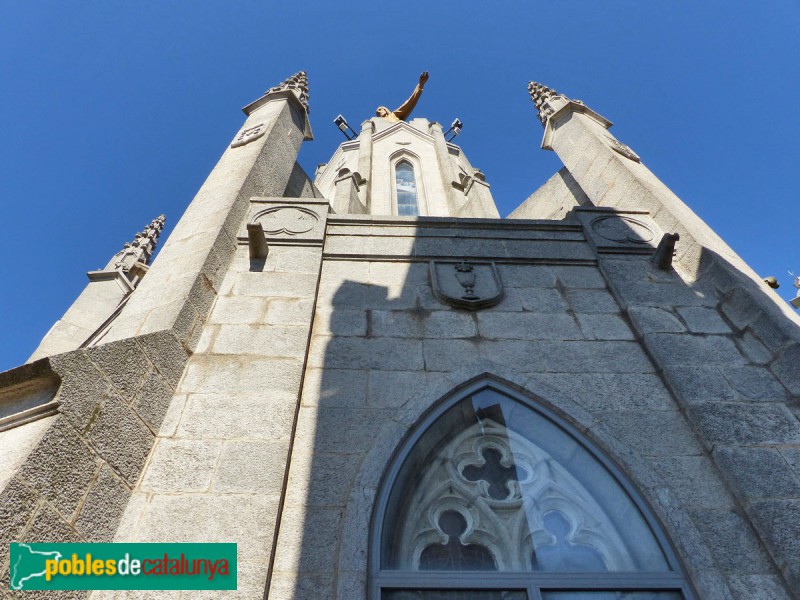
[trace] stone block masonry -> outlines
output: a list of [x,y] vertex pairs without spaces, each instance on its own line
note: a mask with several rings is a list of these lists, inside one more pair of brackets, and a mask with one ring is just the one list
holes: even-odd
[[[753,581],[779,582],[780,576],[707,448],[662,378],[662,372],[640,331],[697,329],[697,344],[666,354],[681,369],[683,356],[699,356],[706,344],[720,355],[715,365],[725,383],[724,365],[739,360],[738,346],[719,331],[719,321],[707,313],[645,307],[638,319],[631,316],[604,269],[575,260],[530,262],[523,247],[518,256],[500,249],[484,258],[496,261],[505,294],[498,306],[474,312],[455,309],[434,298],[426,272],[428,260],[450,256],[451,246],[437,240],[436,230],[420,220],[412,237],[397,240],[396,253],[383,254],[358,242],[359,227],[378,238],[400,233],[389,224],[384,227],[361,217],[348,221],[338,216],[329,223],[313,330],[275,555],[269,598],[282,600],[313,589],[315,597],[357,599],[365,598],[366,554],[373,498],[391,451],[431,404],[471,378],[489,373],[537,395],[610,452],[645,495],[675,541],[702,598],[731,598],[742,571],[732,572],[733,557],[717,559],[710,530],[719,529],[718,535],[736,535],[726,528],[736,521],[749,523],[737,539],[739,562],[747,556],[758,557],[746,570]],[[477,233],[474,225],[447,229],[447,235],[466,240]],[[497,237],[513,237],[515,227],[498,223]],[[427,240],[422,257],[415,257],[417,237]],[[573,244],[567,233],[562,243],[554,233],[550,244]],[[312,549],[331,548],[323,561]],[[708,336],[725,339],[721,345],[703,341]],[[337,233],[340,227],[356,234],[347,239]],[[581,255],[578,248],[565,256]]]
[[[318,180],[332,187],[350,171],[352,207],[393,215],[392,161],[402,155],[416,168],[421,213],[438,216],[335,215],[296,163],[298,146],[309,136],[305,74],[299,74],[246,108],[248,120],[199,192],[141,284],[95,346],[47,357],[0,376],[0,410],[38,415],[24,450],[13,453],[13,468],[0,469],[0,597],[8,597],[8,541],[213,541],[238,543],[239,589],[226,597],[279,600],[368,600],[369,560],[376,496],[396,451],[439,402],[472,385],[496,386],[550,412],[615,466],[662,527],[698,600],[792,600],[800,589],[800,328],[735,254],[644,167],[635,153],[607,132],[610,123],[586,106],[534,84],[547,147],[556,151],[567,166],[515,216],[538,214],[532,200],[544,198],[549,221],[453,218],[495,214],[485,179],[453,144],[431,143],[442,131],[424,119],[393,125],[370,119],[359,138],[343,144]],[[658,270],[648,260],[662,232],[682,235],[671,270]],[[250,256],[248,231],[262,230],[265,242]],[[421,162],[401,147],[424,143],[431,147]],[[222,595],[175,592],[162,598],[216,598]],[[0,436],[6,435],[7,416],[0,412]],[[87,593],[66,592],[53,597],[84,598]],[[454,278],[444,284],[431,271]]]
[[[737,254],[642,164],[638,156],[607,131],[611,123],[584,105],[534,83],[532,90],[547,89],[551,105],[535,104],[545,127],[543,147],[555,151],[591,204],[617,211],[646,211],[654,224],[665,232],[681,234],[672,271],[656,271],[646,257],[598,253],[598,262],[609,288],[661,377],[673,394],[683,415],[736,502],[736,518],[747,522],[757,541],[772,558],[768,569],[754,544],[747,554],[753,559],[744,571],[725,568],[725,560],[718,561],[721,577],[716,584],[707,579],[697,586],[701,596],[726,584],[728,597],[747,597],[760,584],[757,598],[786,597],[787,591],[777,591],[781,577],[787,590],[800,591],[800,565],[793,540],[800,539],[800,522],[792,516],[793,502],[799,501],[792,485],[798,473],[785,456],[797,449],[800,424],[797,407],[800,376],[797,358],[800,345],[800,321],[785,303],[781,303]],[[730,539],[731,515],[717,511],[693,515],[701,530],[714,532],[719,539]],[[642,239],[629,226],[622,236],[587,230],[587,234],[617,241]]]
[[[277,517],[285,513],[282,502],[289,450],[298,438],[293,436],[314,310],[315,298],[322,260],[320,244],[281,245],[280,240],[269,240],[269,258],[263,265],[253,266],[246,246],[240,245],[200,336],[197,350],[189,359],[170,409],[174,416],[162,427],[134,494],[137,500],[130,503],[115,539],[129,541],[225,541],[239,544],[240,597],[261,597],[268,578]],[[297,428],[301,431],[306,424],[301,410]]]
[[[7,587],[9,542],[73,541],[104,542],[112,541],[174,393],[175,374],[183,371],[188,355],[174,335],[165,332],[138,339],[113,342],[100,347],[74,351],[41,360],[32,365],[60,382],[55,397],[61,411],[13,477],[0,492],[0,573]],[[26,377],[27,366],[1,374],[0,385],[13,385],[16,377]],[[84,592],[54,593],[53,597],[86,597]]]
[[[229,376],[203,369],[203,356],[186,366],[203,333],[204,324],[236,256],[237,238],[253,194],[282,195],[289,185],[313,196],[313,189],[300,182],[302,171],[296,168],[296,155],[302,140],[310,137],[305,115],[307,109],[292,91],[269,92],[255,105],[251,105],[244,128],[249,132],[256,123],[263,133],[252,140],[231,144],[185,213],[139,287],[99,339],[102,345],[55,355],[0,376],[0,385],[28,376],[28,367],[40,368],[60,383],[55,397],[60,413],[13,477],[0,492],[0,507],[26,507],[0,518],[0,577],[8,580],[8,541],[109,541],[139,523],[135,507],[147,508],[137,484],[157,490],[184,485],[164,474],[184,459],[199,473],[214,450],[232,459],[214,488],[243,497],[253,489],[275,493],[278,484],[261,479],[247,484],[238,475],[248,467],[234,460],[242,449],[264,457],[279,447],[252,445],[224,447],[222,441],[174,446],[156,444],[161,426],[173,433],[190,430],[186,424],[180,429],[183,406],[202,407],[191,394],[198,387],[204,392]],[[260,391],[264,381],[279,380],[297,396],[304,351],[292,351],[294,374],[280,363],[257,358],[236,363],[243,393]],[[261,564],[267,554],[257,542],[242,544],[253,549],[243,564],[243,580],[263,590],[264,569],[247,569],[248,560]],[[288,325],[279,333],[262,341],[288,344],[283,350],[295,349],[292,326]],[[238,356],[229,332],[216,331],[212,325],[208,335],[220,334],[219,349]],[[235,513],[222,500],[208,510],[221,515]],[[273,313],[280,319],[298,320],[277,304]],[[253,507],[260,519],[276,508],[265,500],[263,509]],[[292,273],[293,258],[289,252],[281,263],[281,270]],[[145,468],[154,445],[156,449],[152,474]],[[306,303],[304,321],[310,325],[311,305]],[[85,592],[55,594],[64,597],[85,597]],[[205,511],[202,497],[196,501],[198,514]],[[198,529],[197,541],[209,541],[205,535]],[[147,515],[171,513],[165,507]],[[277,385],[270,401],[279,402]],[[284,430],[284,453],[289,435]],[[220,534],[230,542],[228,531]],[[164,507],[173,506],[165,497]],[[308,273],[308,260],[302,270]]]

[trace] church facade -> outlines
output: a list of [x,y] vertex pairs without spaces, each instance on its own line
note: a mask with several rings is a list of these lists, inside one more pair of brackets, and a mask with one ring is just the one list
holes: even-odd
[[[92,592],[90,598],[236,598],[280,600],[784,600],[800,597],[800,320],[750,268],[643,164],[639,155],[608,132],[611,122],[582,103],[534,82],[528,89],[544,130],[542,148],[556,152],[565,166],[506,218],[500,219],[485,175],[428,119],[373,117],[310,178],[296,161],[302,141],[311,139],[307,76],[300,72],[244,108],[247,119],[150,265],[164,221],[159,217],[89,280],[86,290],[44,339],[27,364],[0,375],[0,599],[26,596],[8,589],[10,541],[237,542],[237,592]],[[89,592],[60,592],[51,597],[86,598]]]

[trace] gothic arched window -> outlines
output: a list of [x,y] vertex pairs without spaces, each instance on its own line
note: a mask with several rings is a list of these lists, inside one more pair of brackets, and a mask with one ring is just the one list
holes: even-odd
[[417,192],[417,187],[413,165],[406,160],[402,160],[395,165],[395,179],[397,210],[397,214],[403,216],[415,216],[419,214],[419,210]]
[[388,471],[377,499],[371,542],[370,600],[690,600],[693,596],[666,539],[638,496],[601,452],[562,420],[496,384],[484,382],[435,410],[406,442]]

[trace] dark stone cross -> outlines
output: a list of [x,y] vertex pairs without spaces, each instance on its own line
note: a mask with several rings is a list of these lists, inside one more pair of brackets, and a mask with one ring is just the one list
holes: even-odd
[[519,481],[519,472],[524,478],[525,472],[513,463],[509,466],[504,466],[501,462],[502,455],[497,449],[489,448],[482,451],[482,456],[485,462],[481,465],[468,465],[462,470],[462,474],[467,480],[475,482],[482,480],[489,483],[489,494],[493,499],[504,500],[509,498],[511,491],[508,485],[509,481]]

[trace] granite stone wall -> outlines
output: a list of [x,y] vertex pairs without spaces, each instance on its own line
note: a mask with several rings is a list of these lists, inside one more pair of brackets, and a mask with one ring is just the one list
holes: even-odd
[[[646,256],[599,255],[569,223],[477,221],[445,224],[435,219],[390,224],[374,218],[330,218],[315,316],[269,598],[364,598],[366,591],[368,536],[375,494],[394,449],[427,409],[475,377],[497,378],[534,397],[574,425],[608,453],[646,499],[668,534],[700,598],[790,598],[775,557],[767,550],[724,470],[719,468],[719,451],[708,443],[708,428],[699,427],[668,372],[697,364],[724,379],[722,364],[736,359],[726,375],[751,393],[787,398],[779,383],[769,383],[758,366],[745,368],[737,343],[709,296],[687,285],[675,273],[653,270]],[[503,282],[506,297],[496,306],[474,312],[451,308],[432,293],[428,261],[437,258],[494,259]],[[791,432],[796,425],[785,410],[770,408],[780,432]],[[728,414],[719,429],[737,429],[739,414]],[[645,298],[631,305],[624,290]]]
[[[0,493],[0,590],[4,598],[38,597],[36,593],[9,591],[9,542],[14,541],[45,542],[112,542],[127,503],[143,469],[157,432],[166,414],[187,359],[187,352],[174,335],[164,332],[54,356],[3,374],[3,383],[13,383],[17,374],[28,378],[27,368],[32,367],[61,381],[55,398],[60,404],[60,412],[18,470]],[[86,592],[52,592],[40,597],[83,598]]]
[[[0,389],[37,376],[56,382],[59,413],[0,493],[0,598],[22,596],[8,591],[8,541],[232,541],[239,544],[239,590],[223,597],[311,600],[367,598],[369,533],[376,494],[394,452],[432,406],[474,381],[498,382],[554,412],[598,446],[638,490],[666,533],[698,598],[705,600],[785,600],[798,597],[800,586],[800,332],[795,318],[720,239],[606,132],[603,124],[580,113],[548,126],[548,139],[567,167],[569,178],[547,187],[548,215],[571,213],[562,221],[391,217],[332,215],[295,160],[307,127],[295,101],[282,97],[252,112],[243,132],[265,128],[251,143],[229,148],[101,345],[56,355],[0,375]],[[497,304],[474,311],[456,307],[433,288],[432,261],[459,261],[495,266],[504,294]],[[682,234],[673,269],[656,270],[649,257],[663,232]],[[254,259],[248,248],[247,222],[261,224],[268,247],[268,256]],[[218,598],[222,593],[160,592],[158,598]],[[97,593],[92,598],[153,597],[146,594]],[[83,598],[86,593],[67,592],[46,597]]]
[[[736,516],[751,527],[781,573],[785,585],[797,596],[800,585],[800,533],[797,452],[800,445],[800,319],[727,244],[619,142],[607,130],[607,126],[577,105],[547,120],[545,138],[593,205],[616,211],[641,211],[653,223],[654,231],[680,234],[672,272],[656,272],[643,257],[613,255],[613,248],[603,251],[592,239],[597,232],[586,226],[587,235],[598,250],[599,265],[613,294],[679,406],[736,501]],[[752,597],[759,588],[767,598],[777,579],[752,568],[759,563],[755,556],[744,555],[741,560],[722,569],[722,574],[741,597]],[[711,531],[718,531],[720,547],[734,547],[735,529],[725,527],[732,517],[718,511],[695,516]]]

